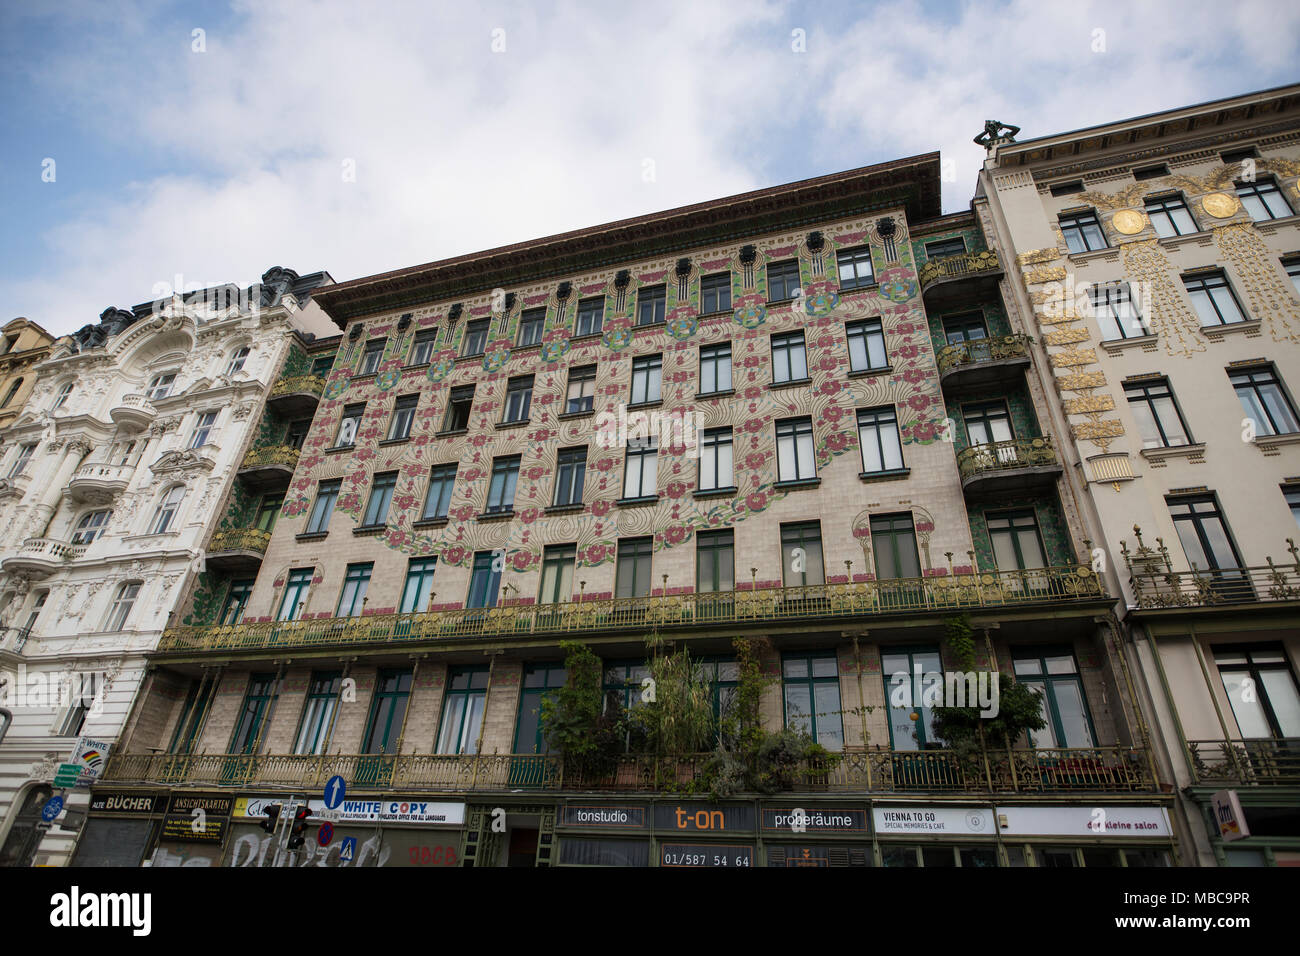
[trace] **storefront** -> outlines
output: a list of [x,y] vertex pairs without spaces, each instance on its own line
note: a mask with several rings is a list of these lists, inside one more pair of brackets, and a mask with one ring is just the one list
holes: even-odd
[[148,866],[219,866],[225,843],[230,831],[230,820],[234,799],[231,795],[175,791],[170,794],[155,846],[148,860]]
[[168,798],[163,794],[133,791],[104,790],[92,792],[86,820],[70,865],[76,867],[139,867],[156,840],[167,808]]

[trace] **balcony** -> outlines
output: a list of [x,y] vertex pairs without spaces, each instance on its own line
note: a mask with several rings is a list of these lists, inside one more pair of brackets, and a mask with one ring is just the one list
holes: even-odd
[[236,529],[215,532],[209,543],[205,557],[207,569],[229,572],[242,571],[255,572],[260,565],[271,537],[271,532],[256,529]]
[[154,420],[157,413],[153,405],[142,394],[127,394],[110,410],[109,415],[113,422],[125,431],[134,433],[147,428]]
[[313,414],[319,402],[325,386],[325,380],[322,376],[308,374],[281,378],[273,385],[267,400],[268,406],[276,415],[287,418],[297,418]]
[[1258,739],[1187,741],[1192,760],[1193,772],[1197,785],[1230,787],[1245,786],[1300,786],[1300,738],[1256,738]]
[[993,291],[1003,273],[998,254],[993,250],[959,254],[929,260],[921,267],[918,274],[924,299],[927,306],[949,298]]
[[975,445],[961,451],[956,457],[964,491],[971,495],[1025,493],[1052,486],[1063,471],[1057,457],[1050,437],[1029,439],[1019,439]]
[[26,493],[32,480],[29,474],[23,473],[11,477],[0,479],[0,500],[11,498],[22,498]]
[[0,629],[0,661],[7,660],[16,661],[21,655],[22,651],[30,636],[31,629],[27,627],[6,627]]
[[1291,537],[1287,539],[1290,564],[1276,565],[1270,555],[1265,566],[1244,567],[1201,570],[1194,565],[1191,571],[1175,571],[1163,539],[1157,538],[1157,548],[1153,549],[1144,545],[1140,528],[1134,525],[1139,547],[1130,552],[1126,541],[1121,541],[1121,548],[1130,572],[1130,581],[1137,607],[1145,610],[1163,609],[1224,607],[1239,610],[1243,605],[1300,602],[1300,550]]
[[5,573],[22,572],[34,577],[45,577],[63,567],[67,562],[81,557],[86,549],[86,545],[72,545],[66,542],[43,538],[28,538],[23,543],[18,552],[5,558],[0,563],[0,567]]
[[[116,784],[150,784],[205,787],[220,786],[319,791],[331,776],[342,775],[350,790],[427,791],[457,793],[512,790],[647,793],[676,790],[696,779],[713,754],[664,757],[625,755],[610,774],[599,777],[567,772],[559,755],[447,755],[425,754],[332,755],[118,754],[109,759],[103,780]],[[1015,750],[984,754],[977,762],[963,762],[951,751],[858,751],[824,762],[806,762],[792,771],[789,792],[1004,794],[1126,793],[1155,792],[1144,750],[1116,746],[1084,749]]]
[[249,450],[240,465],[237,474],[250,485],[258,487],[287,482],[291,479],[300,455],[300,450],[286,445],[255,447]]
[[938,352],[937,360],[942,386],[946,388],[972,388],[1014,383],[1019,380],[1031,363],[1029,347],[1032,341],[1028,335],[1012,335],[989,339],[979,339],[945,347]]
[[77,502],[100,505],[109,503],[127,489],[136,467],[132,465],[114,465],[107,463],[92,463],[80,467],[73,473],[68,488],[68,494]]
[[513,641],[528,635],[566,636],[571,634],[705,629],[713,632],[719,627],[854,619],[915,614],[950,614],[970,609],[1109,601],[1102,581],[1087,565],[1038,569],[731,592],[724,602],[714,593],[594,600],[570,603],[430,611],[421,613],[243,623],[229,626],[167,628],[158,646],[158,652],[184,653],[322,646],[391,645],[469,638]]

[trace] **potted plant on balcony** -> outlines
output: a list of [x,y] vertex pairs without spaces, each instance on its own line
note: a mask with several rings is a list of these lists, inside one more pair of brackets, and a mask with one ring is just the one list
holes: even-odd
[[564,651],[567,679],[564,686],[543,697],[541,705],[541,719],[549,746],[563,758],[566,776],[593,782],[611,776],[617,767],[627,739],[626,718],[621,708],[607,708],[602,689],[602,661],[585,645],[572,641],[560,643]]

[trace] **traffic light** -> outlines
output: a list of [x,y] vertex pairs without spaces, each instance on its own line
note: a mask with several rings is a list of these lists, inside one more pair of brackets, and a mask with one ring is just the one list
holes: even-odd
[[287,849],[295,850],[303,846],[305,839],[305,833],[308,825],[306,820],[312,814],[307,806],[300,806],[296,811],[291,830],[291,834],[287,844]]
[[264,808],[265,819],[258,825],[267,833],[274,833],[277,826],[279,816],[282,811],[282,805],[277,803],[269,805]]

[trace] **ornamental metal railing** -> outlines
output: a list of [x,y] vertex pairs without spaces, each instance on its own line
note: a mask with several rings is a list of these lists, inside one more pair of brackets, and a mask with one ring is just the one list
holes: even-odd
[[968,609],[1093,601],[1107,597],[1103,581],[1086,565],[810,586],[585,601],[569,603],[441,610],[418,613],[242,623],[226,626],[177,626],[166,630],[158,646],[158,652],[219,651],[323,645],[392,644],[467,637],[512,640],[526,635],[583,633],[772,623],[923,612],[950,613]]
[[208,546],[208,552],[212,553],[236,551],[252,551],[260,553],[264,553],[271,539],[271,533],[262,529],[236,529],[220,531],[214,534]]
[[250,448],[239,467],[247,468],[281,465],[291,470],[295,469],[300,456],[300,449],[285,445],[274,445]]
[[938,368],[942,375],[957,369],[985,362],[1022,358],[1029,359],[1029,345],[1033,342],[1029,336],[1021,334],[974,340],[947,346],[939,351],[936,357]]
[[957,254],[928,260],[919,270],[919,279],[923,291],[934,282],[992,273],[1001,271],[1000,259],[995,251],[989,250],[982,252]]
[[[513,790],[642,792],[685,791],[707,787],[706,765],[717,758],[712,753],[674,757],[626,755],[617,759],[612,769],[603,773],[577,772],[556,755],[336,754],[332,755],[118,754],[110,759],[103,778],[110,783],[208,787],[253,787],[319,790],[332,775],[342,776],[350,789],[366,790],[463,792]],[[963,760],[951,751],[862,750],[798,764],[773,783],[784,791],[859,793],[873,792],[978,793],[1155,792],[1144,750],[1116,747],[1035,749],[992,752]]]
[[1157,537],[1157,547],[1153,549],[1144,544],[1140,527],[1134,525],[1138,546],[1130,552],[1126,540],[1121,542],[1121,548],[1130,572],[1130,582],[1137,606],[1144,609],[1218,606],[1259,602],[1300,601],[1300,549],[1292,538],[1286,538],[1291,562],[1279,565],[1268,555],[1265,566],[1201,569],[1194,564],[1189,571],[1174,570],[1168,549],[1161,538]]
[[325,385],[325,379],[319,375],[307,374],[282,378],[276,381],[271,390],[269,397],[273,399],[287,395],[298,394],[312,394],[318,397],[322,395]]
[[1232,740],[1200,740],[1187,742],[1196,781],[1203,784],[1224,784],[1262,786],[1300,786],[1300,737]]
[[1059,465],[1051,437],[1029,439],[1018,439],[974,445],[963,450],[957,456],[957,464],[962,479],[1003,471]]

